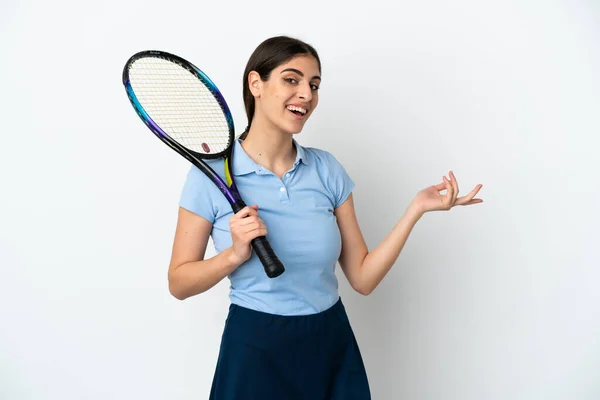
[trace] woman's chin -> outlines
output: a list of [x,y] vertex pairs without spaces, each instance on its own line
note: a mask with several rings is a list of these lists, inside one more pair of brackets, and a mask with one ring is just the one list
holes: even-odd
[[300,124],[296,124],[288,124],[282,131],[286,133],[294,135],[294,134],[298,134],[302,132],[304,125],[304,123]]

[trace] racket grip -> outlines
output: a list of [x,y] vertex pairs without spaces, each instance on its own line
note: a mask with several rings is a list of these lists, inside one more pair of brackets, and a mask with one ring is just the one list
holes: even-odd
[[283,265],[274,252],[270,245],[265,236],[261,236],[252,240],[251,244],[253,248],[263,265],[264,269],[266,273],[269,278],[274,278],[282,274],[285,270]]
[[[260,260],[268,277],[270,278],[274,278],[282,274],[285,270],[282,263],[275,254],[273,250],[265,236],[261,236],[251,240],[251,246],[256,253]],[[236,213],[243,209],[247,205],[241,200],[239,200],[231,204],[234,213]]]

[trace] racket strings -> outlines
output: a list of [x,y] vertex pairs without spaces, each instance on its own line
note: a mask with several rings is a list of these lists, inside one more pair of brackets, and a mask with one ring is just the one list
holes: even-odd
[[130,67],[129,75],[132,88],[140,104],[152,120],[169,136],[187,148],[202,154],[209,154],[220,153],[229,147],[231,138],[230,126],[224,113],[219,103],[213,94],[202,81],[188,70],[170,61],[153,57],[137,59]]

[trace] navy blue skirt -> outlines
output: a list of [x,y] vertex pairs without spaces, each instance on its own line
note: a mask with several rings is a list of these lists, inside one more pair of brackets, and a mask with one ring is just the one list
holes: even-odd
[[369,400],[371,396],[364,364],[341,298],[333,307],[320,313],[302,316],[281,316],[251,310],[234,304],[230,304],[210,395],[211,400],[271,400]]

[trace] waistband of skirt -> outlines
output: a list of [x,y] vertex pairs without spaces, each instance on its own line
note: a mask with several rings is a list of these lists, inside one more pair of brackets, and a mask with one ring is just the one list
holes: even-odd
[[313,319],[318,319],[329,316],[329,315],[340,311],[345,313],[345,308],[340,296],[336,302],[336,303],[326,310],[314,314],[298,315],[285,315],[273,314],[244,307],[234,303],[231,303],[229,307],[229,313],[241,313],[258,318],[281,319],[286,319],[290,320],[295,319],[304,319],[308,320]]

